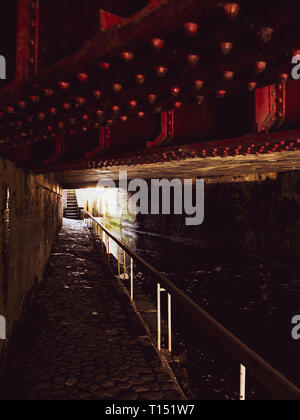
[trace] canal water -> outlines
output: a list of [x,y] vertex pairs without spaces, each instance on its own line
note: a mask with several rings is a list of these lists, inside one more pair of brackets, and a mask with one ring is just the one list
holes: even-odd
[[[300,267],[285,266],[274,261],[267,261],[256,256],[244,254],[236,249],[205,249],[177,242],[169,238],[119,228],[101,220],[104,225],[116,236],[164,274],[204,309],[277,369],[300,387],[300,373],[297,367],[300,347],[300,343],[292,339],[292,318],[300,312]],[[201,399],[238,399],[239,387],[239,363],[235,362],[221,347],[214,344],[189,319],[176,305],[173,311],[175,334],[175,358],[172,366],[178,374],[179,380],[190,398]],[[248,373],[247,380],[247,399],[271,399],[270,395]],[[156,283],[135,269],[135,279],[154,303],[156,296]],[[117,247],[111,240],[110,251],[117,259]]]

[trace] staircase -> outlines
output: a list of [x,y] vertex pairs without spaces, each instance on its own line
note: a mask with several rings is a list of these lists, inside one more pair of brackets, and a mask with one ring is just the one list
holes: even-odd
[[72,219],[77,220],[79,219],[79,210],[75,190],[67,190],[67,206],[64,211],[64,217],[68,219]]

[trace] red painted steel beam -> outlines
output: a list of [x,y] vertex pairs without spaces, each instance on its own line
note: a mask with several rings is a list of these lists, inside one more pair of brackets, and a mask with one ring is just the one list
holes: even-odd
[[35,45],[33,46],[34,50],[33,52],[34,56],[34,73],[37,74],[39,69],[39,39],[40,19],[40,0],[35,0],[35,9],[34,18],[35,24],[33,30],[34,28],[34,35]]
[[282,82],[282,83],[271,85],[256,89],[256,128],[258,132],[267,132],[271,130],[275,126],[280,127],[284,123],[286,114],[286,82]]
[[38,55],[39,33],[39,20],[40,0],[18,0],[16,49],[16,68],[15,79],[12,84],[7,86],[2,90],[0,92],[1,95],[28,80],[32,76],[31,69],[32,65],[36,75],[38,71]]
[[39,173],[43,173],[78,170],[107,168],[118,166],[130,166],[169,162],[179,160],[198,158],[239,156],[244,155],[254,155],[274,153],[274,152],[295,151],[300,150],[300,129],[296,130],[272,133],[259,133],[239,138],[214,141],[156,149],[157,150],[147,149],[143,150],[136,153],[108,156],[98,159],[61,163],[45,167],[35,168],[34,172]]
[[101,156],[102,155],[109,149],[110,143],[110,128],[108,127],[100,127],[99,130],[99,134],[98,138],[99,142],[97,146],[93,151],[85,153],[85,158],[90,159]]
[[117,15],[123,18],[128,18],[132,15],[135,14],[146,7],[148,4],[150,0],[106,0],[102,1],[102,8],[112,14]]
[[56,162],[62,158],[65,152],[64,136],[57,136],[56,139],[56,153],[47,159],[43,160],[43,163],[46,165]]
[[170,110],[172,111],[165,111],[161,113],[161,132],[159,135],[155,140],[147,142],[147,148],[155,148],[159,147],[163,145],[169,144],[172,140],[174,136],[174,110]]
[[[35,86],[43,89],[45,83],[57,83],[57,77],[71,77],[79,71],[93,63],[97,65],[99,57],[109,54],[127,45],[141,45],[143,41],[148,44],[150,39],[157,34],[163,32],[164,36],[168,36],[168,30],[171,34],[176,28],[181,28],[184,23],[191,19],[204,21],[211,15],[213,16],[219,8],[217,1],[205,2],[201,2],[190,0],[180,0],[180,2],[174,0],[170,0],[157,11],[151,12],[148,9],[148,14],[143,13],[143,18],[133,19],[124,27],[117,29],[114,27],[110,33],[104,34],[98,34],[90,41],[76,54],[45,70],[34,81]],[[253,51],[249,50],[246,56],[243,49],[243,58],[239,57],[234,53],[235,62],[255,64]],[[286,47],[285,38],[278,40],[277,56],[283,53],[286,55]],[[190,43],[193,50],[196,45],[206,47],[208,39],[197,39],[196,44],[191,38]],[[291,26],[291,33],[288,37],[291,49],[298,44],[296,39],[292,42],[290,38],[295,35],[295,28]],[[274,46],[265,45],[266,50],[265,54],[266,58],[274,56]],[[204,64],[209,68],[209,51],[206,51],[207,57]],[[268,78],[273,77],[268,70],[265,74]],[[224,26],[225,34],[228,32],[227,25]],[[242,30],[239,25],[234,25],[238,30]],[[166,49],[166,57],[169,61],[168,52]],[[257,5],[253,3],[253,11]],[[219,36],[222,36],[218,28]],[[138,23],[139,29],[135,28]],[[215,21],[219,21],[219,16]],[[213,65],[215,60],[211,60]],[[264,76],[259,78],[263,80]]]
[[30,67],[29,63],[30,55],[30,41],[31,31],[30,27],[31,15],[31,0],[18,0],[17,20],[16,59],[16,63],[15,80],[9,85],[0,91],[0,95],[4,94],[15,88],[20,85],[23,81],[28,79],[30,74]]
[[262,132],[269,131],[275,123],[276,121],[276,85],[267,86],[257,89],[256,90],[256,126],[258,132]]
[[30,49],[29,45],[30,37],[30,21],[31,17],[30,12],[30,0],[18,0],[18,12],[17,35],[17,45],[16,68],[16,78],[15,83],[20,83],[24,80],[28,79],[30,74],[29,62],[30,54]]
[[101,9],[100,12],[100,27],[101,31],[105,31],[114,26],[122,24],[124,22],[124,18]]
[[[3,125],[6,138],[21,141],[43,140],[53,134],[94,130],[96,125],[112,124],[120,119],[134,118],[144,112],[152,115],[160,110],[169,110],[183,103],[202,104],[204,100],[247,91],[255,86],[261,86],[278,79],[282,72],[290,70],[290,58],[295,48],[299,48],[300,30],[299,26],[300,8],[289,9],[296,3],[289,1],[274,0],[271,7],[266,0],[240,1],[240,13],[235,20],[225,14],[224,3],[216,0],[162,0],[157,9],[149,7],[119,27],[115,26],[104,32],[99,32],[75,54],[44,70],[24,86],[18,86],[0,97],[0,101],[4,107],[5,116]],[[147,100],[147,93],[157,89],[157,101],[154,105]],[[19,110],[17,103],[21,99],[27,100],[27,110]],[[51,119],[51,131],[47,130],[48,126],[41,114]],[[16,139],[16,128],[20,122],[24,126]],[[174,98],[174,87],[179,85],[180,93]],[[44,93],[53,90],[53,95],[45,97]],[[262,19],[261,12],[262,5],[266,6]],[[49,117],[49,109],[55,110]],[[68,110],[61,105],[70,105]],[[104,113],[99,120],[99,111]],[[91,97],[91,90],[96,96]]]

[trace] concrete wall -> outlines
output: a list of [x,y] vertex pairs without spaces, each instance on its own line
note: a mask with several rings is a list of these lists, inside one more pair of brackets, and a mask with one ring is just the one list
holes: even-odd
[[[138,230],[165,235],[174,239],[196,244],[204,248],[223,248],[230,252],[240,249],[259,255],[271,258],[281,258],[287,261],[300,262],[300,172],[291,172],[291,173],[260,175],[253,175],[245,177],[231,177],[209,178],[205,180],[205,222],[199,226],[185,226],[185,216],[171,215],[140,215],[132,222],[132,227]],[[100,198],[95,199],[93,195],[86,196],[85,207],[98,217],[102,212],[99,208]],[[127,225],[130,220],[127,214],[123,221]]]
[[0,157],[0,315],[5,316],[7,324],[7,341],[0,341],[0,369],[11,338],[22,318],[25,306],[32,298],[36,287],[42,279],[45,266],[62,220],[62,208],[61,191],[59,186],[51,175],[43,176],[37,176],[15,167],[11,161],[3,161]]

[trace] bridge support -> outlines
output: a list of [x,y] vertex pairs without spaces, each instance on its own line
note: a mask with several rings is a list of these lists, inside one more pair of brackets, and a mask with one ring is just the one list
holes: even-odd
[[161,132],[159,136],[153,141],[151,141],[147,142],[147,148],[153,148],[158,147],[164,145],[168,145],[172,140],[174,136],[174,110],[170,110],[172,111],[163,111],[161,114]]
[[98,145],[94,150],[90,152],[86,152],[85,157],[89,159],[91,158],[98,157],[105,153],[109,148],[110,144],[110,128],[106,126],[106,127],[99,127]]

